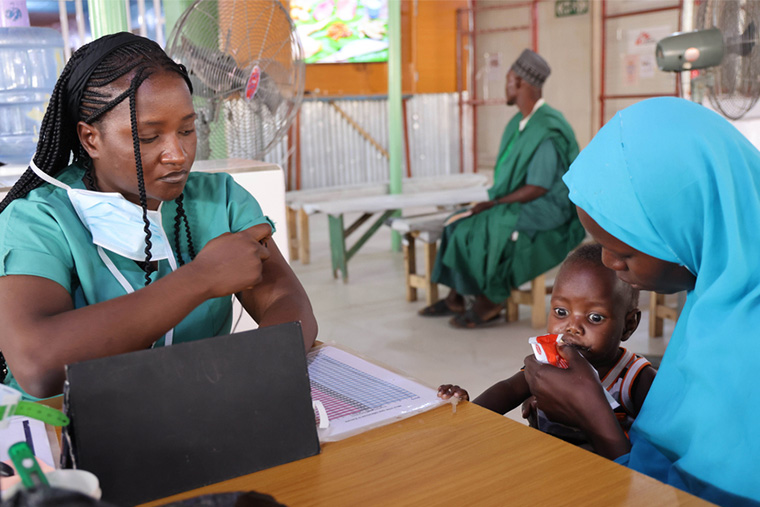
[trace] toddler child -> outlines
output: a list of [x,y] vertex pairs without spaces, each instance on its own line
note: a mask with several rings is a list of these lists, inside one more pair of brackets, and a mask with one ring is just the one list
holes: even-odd
[[[618,279],[614,271],[602,264],[602,247],[597,244],[586,244],[571,252],[561,266],[552,291],[548,330],[552,334],[563,334],[562,340],[579,351],[598,372],[602,385],[609,394],[608,399],[624,431],[629,429],[640,409],[657,372],[646,359],[621,347],[621,342],[627,340],[638,327],[641,315],[638,305],[639,291]],[[531,426],[575,444],[590,448],[587,438],[581,431],[549,420],[531,402],[531,392],[522,370],[511,377],[495,384],[473,400],[474,403],[504,415],[527,401],[523,408],[523,416],[529,419]],[[457,385],[446,384],[439,387],[438,396],[444,399],[455,397],[465,400],[469,399],[468,393]]]

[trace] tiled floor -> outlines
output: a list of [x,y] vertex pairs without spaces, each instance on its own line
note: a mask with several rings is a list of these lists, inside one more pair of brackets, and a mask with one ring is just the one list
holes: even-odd
[[[406,302],[405,295],[402,253],[391,251],[391,234],[388,227],[381,228],[348,263],[349,280],[346,284],[332,276],[326,215],[312,215],[310,224],[311,244],[311,264],[305,265],[293,260],[292,265],[310,297],[319,325],[319,341],[337,342],[373,359],[403,372],[432,387],[445,383],[458,383],[474,397],[495,382],[510,376],[522,366],[524,357],[530,353],[528,338],[541,332],[530,327],[529,307],[521,307],[520,320],[514,324],[500,320],[486,328],[475,330],[461,330],[449,327],[447,318],[422,318],[416,312],[426,304],[421,290],[418,302]],[[642,293],[640,305],[643,313],[641,325],[625,345],[637,353],[662,355],[668,338],[648,338],[648,293]],[[673,322],[665,322],[665,337],[669,336],[673,328]],[[508,415],[522,422],[518,409]],[[417,258],[422,259],[421,247]]]

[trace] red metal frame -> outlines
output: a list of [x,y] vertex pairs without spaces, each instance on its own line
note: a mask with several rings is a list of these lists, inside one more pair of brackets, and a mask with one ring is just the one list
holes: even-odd
[[[460,172],[464,172],[464,133],[463,128],[464,108],[465,104],[472,106],[472,149],[473,171],[478,172],[478,158],[475,144],[477,137],[477,107],[483,105],[493,105],[506,104],[504,99],[478,99],[477,94],[475,64],[471,70],[470,81],[473,85],[472,95],[468,100],[463,99],[464,87],[464,80],[462,40],[465,36],[471,39],[470,44],[471,49],[467,59],[472,59],[477,53],[477,35],[531,30],[532,49],[538,53],[538,4],[539,0],[531,0],[523,2],[503,5],[487,5],[480,7],[476,6],[478,0],[471,0],[471,7],[457,9],[457,15],[456,19],[457,27],[456,55],[457,61],[457,88],[459,100],[459,146]],[[474,13],[493,10],[517,9],[515,8],[530,8],[531,24],[477,30]],[[463,29],[461,21],[463,15],[472,16],[472,29]]]
[[[679,0],[678,5],[632,11],[610,15],[607,14],[607,0],[602,0],[602,20],[601,33],[602,41],[601,48],[600,105],[600,118],[599,127],[603,126],[605,122],[605,101],[611,99],[641,99],[662,96],[664,94],[628,94],[606,95],[606,22],[611,19],[675,10],[678,10],[678,26],[677,31],[681,30],[682,24],[683,0]],[[679,96],[681,87],[680,78],[680,73],[676,73],[675,80],[675,90],[672,96]]]
[[534,0],[532,3],[531,13],[532,31],[532,49],[538,54],[538,0]]
[[404,97],[402,100],[403,133],[404,137],[404,145],[406,168],[406,175],[408,178],[412,178],[412,173],[410,153],[409,138],[409,134],[407,114],[407,103],[408,97]]
[[287,167],[286,190],[288,191],[292,190],[294,185],[293,181],[297,177],[298,173],[296,166],[295,148],[296,144],[296,133],[297,117],[298,113],[296,113],[296,117],[289,127],[287,137],[287,151],[288,155],[287,160]]
[[294,127],[295,137],[294,142],[296,147],[295,152],[295,159],[296,175],[295,180],[296,190],[300,190],[302,185],[301,177],[302,173],[302,165],[300,145],[301,139],[301,131],[300,127],[301,119],[300,109],[296,115],[295,122],[294,120],[295,129]]

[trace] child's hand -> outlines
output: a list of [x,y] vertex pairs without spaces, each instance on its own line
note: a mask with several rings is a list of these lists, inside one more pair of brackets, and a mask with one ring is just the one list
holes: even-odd
[[537,410],[537,400],[535,396],[532,396],[522,403],[522,417],[529,420],[531,417],[535,417]]
[[438,397],[447,400],[452,397],[456,397],[460,399],[460,400],[469,401],[469,396],[466,390],[463,389],[456,385],[446,384],[439,387],[437,393]]

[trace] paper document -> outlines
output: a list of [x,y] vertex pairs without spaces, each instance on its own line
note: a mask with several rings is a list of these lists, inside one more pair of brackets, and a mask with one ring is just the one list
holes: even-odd
[[454,222],[472,215],[472,209],[467,209],[460,212],[454,214],[448,217],[444,222],[444,226],[447,226]]
[[325,407],[329,420],[329,428],[318,430],[321,441],[334,441],[428,410],[445,402],[438,398],[435,390],[395,373],[333,346],[323,346],[313,349],[308,353],[307,360],[313,400],[321,402]]
[[0,430],[0,461],[10,462],[8,454],[8,450],[10,446],[16,443],[26,441],[38,459],[55,468],[56,464],[52,455],[52,451],[45,425],[42,421],[22,416],[12,416],[9,421],[8,427],[4,429]]

